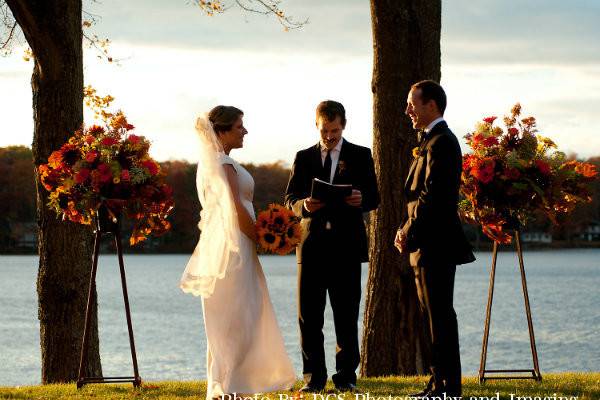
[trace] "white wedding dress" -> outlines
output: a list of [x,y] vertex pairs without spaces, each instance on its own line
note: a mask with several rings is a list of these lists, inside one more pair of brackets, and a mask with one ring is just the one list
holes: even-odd
[[[239,242],[237,252],[214,281],[210,295],[201,297],[207,341],[207,391],[206,398],[210,399],[225,394],[252,394],[290,389],[296,381],[295,371],[285,349],[282,335],[277,323],[262,268],[256,252],[256,245],[242,233],[238,238]],[[237,173],[241,201],[251,217],[255,219],[253,205],[254,179],[238,162],[221,152],[218,157],[221,164],[231,164]],[[181,287],[184,291],[194,293],[192,277],[186,282],[185,272]],[[189,263],[194,262],[198,247]],[[224,233],[210,230],[211,235]]]

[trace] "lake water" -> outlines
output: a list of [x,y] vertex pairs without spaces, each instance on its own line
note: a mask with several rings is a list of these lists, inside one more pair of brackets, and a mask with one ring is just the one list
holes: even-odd
[[[600,371],[600,249],[584,250],[526,251],[525,262],[536,338],[542,373],[561,371]],[[205,379],[205,341],[200,300],[179,290],[176,286],[189,255],[130,255],[125,257],[129,293],[140,373],[144,380],[190,380]],[[37,384],[40,380],[40,358],[36,292],[37,256],[0,256],[0,385]],[[499,255],[487,368],[530,368],[531,360],[516,254],[507,252]],[[102,255],[100,259],[97,281],[102,366],[105,376],[131,375],[131,363],[116,255]],[[491,253],[477,253],[477,262],[457,268],[455,303],[459,324],[463,373],[472,375],[478,371],[491,257]],[[296,313],[296,266],[294,257],[268,257],[261,257],[272,299],[288,350],[300,377],[301,363]],[[328,307],[324,329],[329,373],[333,371],[335,346],[331,312]],[[367,267],[363,264],[363,289],[366,283]]]

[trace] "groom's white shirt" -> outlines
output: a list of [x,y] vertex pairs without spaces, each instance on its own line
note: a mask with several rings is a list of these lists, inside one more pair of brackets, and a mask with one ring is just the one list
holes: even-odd
[[[332,183],[338,163],[342,145],[344,139],[340,137],[340,139],[336,146],[330,151],[330,155],[332,162],[331,172],[330,176],[329,183]],[[321,143],[320,145],[322,164],[324,166],[325,161],[327,154],[327,150],[325,146]]]
[[442,117],[438,117],[438,118],[431,122],[424,130],[425,133],[429,133],[438,123],[444,121],[444,118]]

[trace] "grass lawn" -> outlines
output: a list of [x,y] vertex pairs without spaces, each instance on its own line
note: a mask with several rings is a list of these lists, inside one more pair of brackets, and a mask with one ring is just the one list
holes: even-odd
[[[593,400],[600,399],[600,371],[591,373],[568,373],[544,374],[542,382],[528,381],[488,381],[483,385],[479,385],[476,377],[463,378],[463,399],[492,400],[508,399],[513,400],[575,400]],[[75,384],[61,384],[14,387],[0,387],[0,399],[163,399],[167,400],[182,399],[204,399],[206,386],[205,382],[193,381],[178,382],[172,381],[144,382],[142,388],[134,389],[131,384],[91,384],[77,391]],[[391,377],[359,379],[357,393],[337,393],[330,382],[324,393],[303,395],[302,400],[404,400],[407,394],[422,390],[427,380],[425,376],[419,377]],[[277,400],[291,400],[295,395],[300,400],[296,391],[302,386],[299,381],[291,392],[272,393],[247,397],[258,400],[269,398]]]

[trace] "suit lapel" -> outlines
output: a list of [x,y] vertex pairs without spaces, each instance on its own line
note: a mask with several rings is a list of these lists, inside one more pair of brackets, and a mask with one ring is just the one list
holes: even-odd
[[316,177],[319,177],[321,174],[321,170],[323,169],[323,165],[321,155],[320,143],[317,143],[313,148],[313,149],[310,154],[310,162],[312,170]]
[[[433,137],[439,135],[437,134],[443,133],[444,128],[447,128],[447,124],[445,121],[441,121],[437,123],[425,138],[419,147],[419,152],[422,152],[426,147],[428,143]],[[407,178],[405,182],[405,189],[409,187],[409,183],[412,182],[413,177],[417,173],[416,168],[418,161],[418,157],[415,157],[410,167],[409,172]]]

